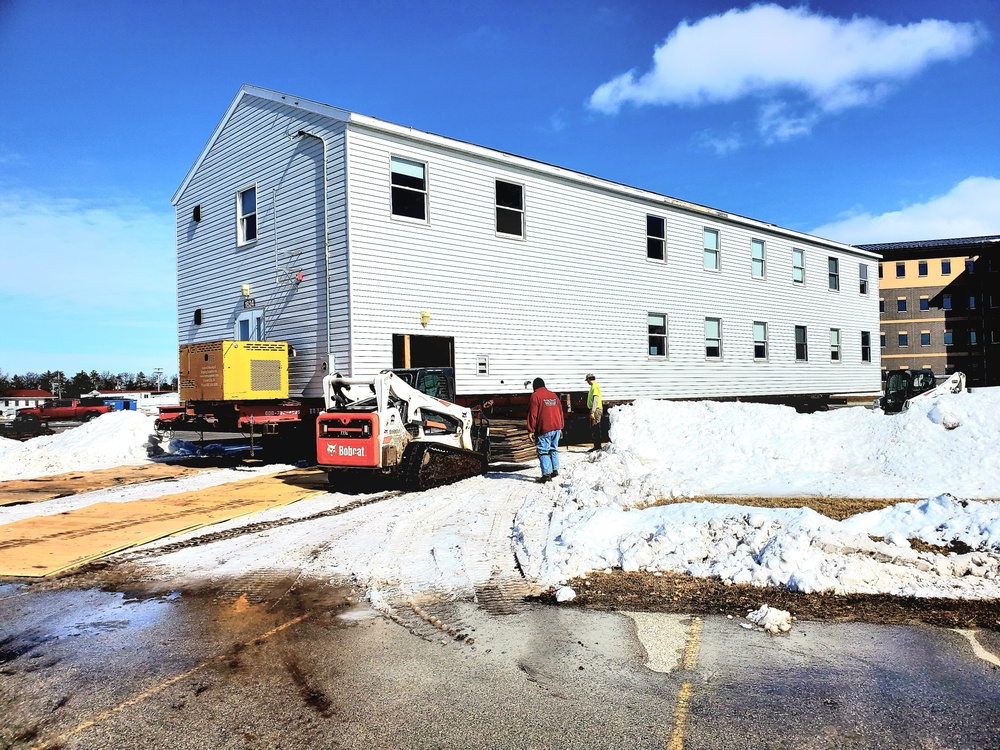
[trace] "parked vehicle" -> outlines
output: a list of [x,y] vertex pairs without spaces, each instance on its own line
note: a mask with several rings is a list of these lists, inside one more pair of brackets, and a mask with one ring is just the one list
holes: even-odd
[[108,412],[114,411],[114,407],[104,404],[101,399],[65,399],[54,401],[38,407],[19,409],[18,416],[25,415],[34,415],[41,421],[62,420],[88,421]]
[[35,437],[54,434],[36,415],[32,414],[19,413],[14,419],[0,424],[0,437],[24,441]]

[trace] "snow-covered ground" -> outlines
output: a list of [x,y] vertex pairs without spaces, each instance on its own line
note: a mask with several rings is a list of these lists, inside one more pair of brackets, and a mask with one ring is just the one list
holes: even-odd
[[79,426],[58,434],[39,437],[25,442],[0,437],[0,481],[38,477],[74,471],[85,471],[148,462],[147,449],[155,418],[135,411],[108,412]]
[[[565,452],[559,480],[542,486],[526,480],[538,475],[537,468],[511,474],[495,473],[426,492],[382,497],[342,514],[335,512],[359,498],[332,493],[195,532],[189,538],[266,520],[283,521],[269,530],[164,553],[155,559],[164,578],[215,578],[292,568],[312,577],[354,580],[373,591],[469,595],[487,582],[518,577],[517,564],[534,584],[545,588],[597,569],[676,571],[731,581],[809,591],[873,592],[965,598],[1000,597],[1000,504],[988,498],[1000,498],[1000,389],[978,389],[915,404],[907,413],[891,416],[858,408],[806,415],[781,407],[734,403],[644,401],[611,410],[613,444],[600,453]],[[80,457],[106,456],[104,465],[140,461],[150,427],[128,425],[108,434],[98,430],[112,414],[64,434],[13,445],[0,442],[0,478],[96,467],[74,466],[59,440],[74,441]],[[710,494],[757,496],[913,497],[915,500],[837,522],[808,509],[772,509],[684,500]],[[91,503],[173,493],[238,476],[213,473],[135,488],[120,488],[0,510],[0,523]],[[908,538],[944,546],[958,539],[974,552],[944,555],[915,551]],[[647,507],[664,497],[676,500],[672,504]],[[54,469],[53,455],[61,456],[60,469]]]

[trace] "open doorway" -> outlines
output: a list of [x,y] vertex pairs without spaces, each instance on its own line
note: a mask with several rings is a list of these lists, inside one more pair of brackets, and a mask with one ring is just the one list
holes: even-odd
[[454,337],[447,337],[401,334],[393,334],[393,369],[440,367],[454,367]]

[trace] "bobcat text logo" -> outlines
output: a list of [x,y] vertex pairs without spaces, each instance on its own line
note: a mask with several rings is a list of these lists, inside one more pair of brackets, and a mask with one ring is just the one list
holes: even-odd
[[327,452],[329,456],[338,455],[342,457],[365,457],[365,448],[362,446],[356,447],[328,444],[327,447]]

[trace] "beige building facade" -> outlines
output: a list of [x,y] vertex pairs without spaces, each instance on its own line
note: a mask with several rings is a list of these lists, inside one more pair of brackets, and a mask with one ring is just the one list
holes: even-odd
[[939,377],[958,371],[965,372],[970,386],[1000,385],[1000,238],[992,236],[866,245],[857,247],[882,254],[883,258],[879,266],[880,340],[883,375],[890,369],[930,369]]

